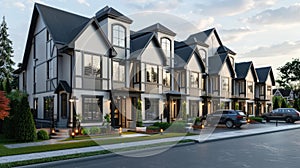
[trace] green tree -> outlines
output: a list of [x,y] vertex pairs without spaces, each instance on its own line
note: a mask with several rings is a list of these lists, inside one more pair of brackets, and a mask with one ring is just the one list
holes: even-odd
[[287,62],[285,65],[278,68],[279,72],[279,79],[276,80],[277,83],[282,87],[287,89],[298,90],[300,89],[299,87],[300,85],[300,60],[298,57],[297,59],[293,59],[291,62]]
[[287,108],[288,106],[288,105],[285,99],[281,99],[281,108]]
[[293,108],[298,109],[296,110],[300,111],[300,99],[298,98],[299,99],[295,99],[293,106]]
[[4,82],[3,79],[8,78],[8,81],[11,82],[12,80],[13,69],[13,65],[15,64],[12,59],[13,55],[12,41],[9,38],[8,29],[7,24],[5,20],[5,17],[3,17],[3,20],[0,26],[0,81],[3,85]]
[[273,109],[276,109],[280,107],[279,104],[279,98],[275,96],[273,99]]
[[22,107],[19,112],[16,113],[14,117],[16,122],[15,135],[16,140],[20,141],[21,142],[28,142],[35,141],[37,138],[36,130],[35,125],[33,118],[33,116],[30,110],[30,108],[27,96],[23,96],[21,102]]

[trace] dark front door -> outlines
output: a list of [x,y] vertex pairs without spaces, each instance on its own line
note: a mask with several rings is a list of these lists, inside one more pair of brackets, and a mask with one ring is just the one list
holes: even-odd
[[124,98],[117,98],[115,101],[115,107],[113,119],[114,119],[115,127],[121,127],[125,128],[126,126],[126,99]]

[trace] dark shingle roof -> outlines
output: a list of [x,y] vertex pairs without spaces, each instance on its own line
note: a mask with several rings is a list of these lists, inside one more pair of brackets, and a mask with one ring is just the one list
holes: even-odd
[[208,73],[211,74],[219,74],[219,71],[220,73],[222,67],[225,65],[222,65],[226,63],[231,73],[231,77],[235,78],[235,72],[232,65],[227,53],[221,53],[223,54],[219,54],[214,56],[208,57]]
[[57,87],[54,92],[55,93],[59,93],[61,91],[66,91],[67,93],[71,93],[72,91],[70,86],[66,81],[62,80],[60,80]]
[[100,10],[96,13],[96,19],[97,17],[98,21],[100,21],[108,17],[111,18],[122,21],[126,23],[132,24],[130,23],[134,22],[129,18],[123,14],[111,7],[107,6],[106,6]]
[[249,71],[252,64],[251,60],[250,62],[246,62],[238,63],[235,64],[235,70],[237,78],[238,79],[245,79],[247,76]]
[[258,82],[261,83],[265,83],[267,80],[269,75],[270,75],[272,82],[273,87],[275,85],[275,81],[272,69],[271,67],[263,67],[261,68],[257,68],[255,69],[258,77]]
[[218,54],[219,53],[229,53],[233,55],[235,55],[237,54],[225,46],[223,45],[221,46],[217,49]]
[[205,42],[206,40],[215,29],[216,28],[213,28],[200,32],[190,35],[187,39],[187,41],[191,40],[195,40],[196,39],[201,42]]
[[138,31],[141,32],[159,32],[164,33],[169,35],[174,36],[177,34],[173,32],[173,31],[159,23],[156,23],[156,24],[149,26],[141,30]]
[[291,92],[291,90],[287,89],[273,89],[273,96],[277,90],[280,92],[283,97],[289,97]]
[[73,40],[76,36],[85,26],[89,21],[91,19],[71,13],[54,8],[47,6],[39,4],[34,4],[37,9],[49,31],[52,37],[54,42],[58,44],[67,44]]

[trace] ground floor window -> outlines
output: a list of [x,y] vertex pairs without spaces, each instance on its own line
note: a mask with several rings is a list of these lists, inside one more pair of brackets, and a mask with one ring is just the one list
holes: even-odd
[[189,113],[190,117],[198,117],[199,115],[199,101],[195,100],[190,100],[189,105]]
[[82,100],[83,106],[83,110],[82,114],[83,118],[83,121],[92,122],[97,122],[95,121],[102,122],[103,120],[103,109],[102,111],[103,103],[103,97],[83,97],[83,102]]
[[159,119],[159,99],[151,99],[145,98],[145,120],[154,120]]
[[54,103],[54,97],[44,97],[44,119],[48,119],[47,120],[51,119],[53,115]]

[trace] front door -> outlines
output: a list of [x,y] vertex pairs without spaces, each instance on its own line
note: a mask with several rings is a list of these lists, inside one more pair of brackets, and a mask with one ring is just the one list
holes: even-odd
[[61,94],[60,95],[60,102],[59,104],[60,106],[58,110],[59,112],[57,116],[58,119],[57,126],[61,128],[65,128],[67,127],[68,119],[68,106],[69,102],[68,99],[68,95],[67,93],[63,93]]
[[115,126],[118,127],[126,128],[126,99],[124,98],[117,98],[115,104],[115,108],[116,106],[114,113],[114,118]]

